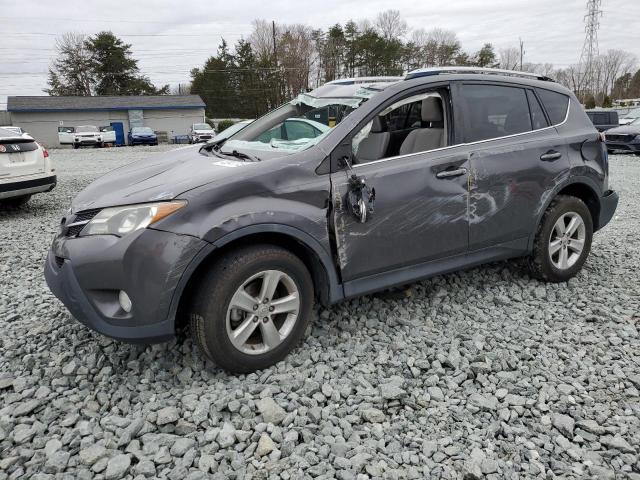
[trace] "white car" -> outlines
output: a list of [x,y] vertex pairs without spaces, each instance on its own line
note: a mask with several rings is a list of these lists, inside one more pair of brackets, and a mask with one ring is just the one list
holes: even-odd
[[192,125],[189,134],[189,143],[207,142],[212,139],[215,135],[215,130],[211,126],[206,123],[197,123]]
[[619,123],[622,126],[630,124],[638,118],[640,118],[640,108],[636,108],[631,110],[626,114],[622,117],[620,118]]
[[[97,126],[89,125],[82,125],[84,126],[68,127],[64,126],[58,127],[58,134],[60,145],[71,144],[75,150],[76,149],[82,146],[87,146],[102,147],[106,143],[110,143],[115,142],[115,132],[101,132]],[[114,140],[110,140],[112,136]]]
[[2,126],[1,128],[11,131],[21,136],[27,132],[25,132],[23,131],[21,127],[13,126]]
[[51,191],[56,185],[57,181],[48,152],[27,134],[18,134],[13,131],[0,127],[0,206],[19,206],[25,204],[33,194]]

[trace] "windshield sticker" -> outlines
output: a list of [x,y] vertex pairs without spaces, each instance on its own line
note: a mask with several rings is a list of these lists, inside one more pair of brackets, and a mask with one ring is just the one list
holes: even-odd
[[222,160],[220,161],[213,162],[213,165],[232,168],[238,167],[246,164],[244,162],[228,160]]

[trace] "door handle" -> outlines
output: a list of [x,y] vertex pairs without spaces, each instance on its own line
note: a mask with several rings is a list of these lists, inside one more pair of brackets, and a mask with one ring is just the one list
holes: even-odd
[[461,176],[467,173],[467,169],[465,168],[456,168],[454,169],[446,169],[441,171],[436,174],[437,179],[444,179]]
[[540,160],[545,161],[553,161],[558,159],[562,157],[562,153],[552,150],[551,150],[546,153],[540,156]]

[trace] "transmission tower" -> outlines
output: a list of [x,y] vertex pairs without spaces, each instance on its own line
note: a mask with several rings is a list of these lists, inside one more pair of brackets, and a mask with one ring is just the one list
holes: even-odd
[[580,70],[583,81],[582,93],[583,101],[586,94],[590,93],[595,94],[595,62],[599,54],[598,43],[598,31],[602,14],[601,5],[602,0],[587,0],[587,13],[584,18],[585,22],[585,39],[582,50],[580,61]]

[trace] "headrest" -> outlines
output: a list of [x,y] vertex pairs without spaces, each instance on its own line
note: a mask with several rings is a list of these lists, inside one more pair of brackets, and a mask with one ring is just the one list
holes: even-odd
[[429,97],[422,100],[421,113],[421,117],[423,122],[443,122],[443,112],[441,99],[436,97]]
[[379,116],[375,116],[372,122],[372,126],[370,130],[370,133],[381,133],[386,131],[386,126],[384,120]]

